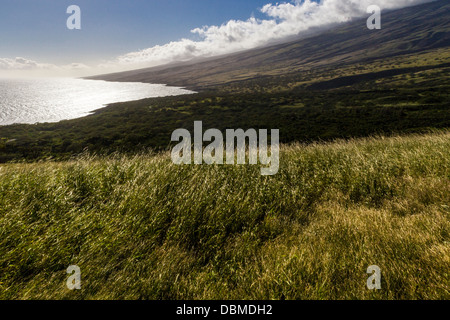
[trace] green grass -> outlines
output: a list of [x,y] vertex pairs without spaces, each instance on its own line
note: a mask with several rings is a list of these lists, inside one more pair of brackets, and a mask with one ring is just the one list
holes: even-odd
[[[450,242],[450,131],[443,131],[425,135],[386,138],[380,137],[318,144],[282,146],[280,174],[272,177],[262,177],[258,166],[177,166],[172,164],[168,154],[114,155],[106,157],[82,156],[74,161],[6,164],[0,166],[0,299],[450,299]],[[66,267],[78,264],[82,273],[82,291],[69,291],[66,287]],[[376,264],[382,269],[382,290],[372,292],[366,288],[367,268]]]

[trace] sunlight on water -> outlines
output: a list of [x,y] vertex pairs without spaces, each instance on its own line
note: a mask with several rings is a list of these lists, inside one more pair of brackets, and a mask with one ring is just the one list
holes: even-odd
[[85,116],[98,109],[110,103],[136,100],[153,97],[168,96],[195,93],[181,88],[155,84],[110,82],[93,80],[65,79],[0,79],[0,125],[6,125],[16,123],[56,122],[67,119],[72,119]]

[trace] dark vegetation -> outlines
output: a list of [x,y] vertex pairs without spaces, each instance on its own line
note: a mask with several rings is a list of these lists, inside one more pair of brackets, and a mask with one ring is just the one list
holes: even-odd
[[[170,146],[171,133],[178,128],[192,129],[194,121],[201,120],[205,128],[217,128],[221,130],[228,128],[259,128],[280,129],[280,138],[283,143],[298,141],[306,142],[382,134],[424,132],[431,128],[445,128],[450,126],[449,100],[450,82],[442,76],[416,80],[422,76],[413,72],[407,74],[410,80],[401,80],[404,84],[375,87],[375,80],[364,81],[350,87],[341,87],[338,80],[315,83],[311,87],[327,87],[327,90],[310,90],[300,87],[280,91],[247,93],[207,92],[191,95],[159,98],[116,104],[100,110],[94,115],[79,119],[49,124],[0,126],[0,136],[3,142],[0,146],[0,162],[22,159],[31,160],[49,158],[65,159],[86,149],[101,154],[119,151],[125,153],[133,153],[148,148],[163,150]],[[263,86],[265,80],[269,83],[273,79],[259,79],[240,84],[241,91],[248,87]],[[386,82],[394,81],[395,76],[381,79]],[[232,84],[222,90],[235,90]],[[339,89],[329,89],[330,85],[337,85]],[[280,80],[277,85],[289,86]],[[439,86],[432,83],[439,82]]]
[[200,93],[193,95],[148,99],[111,105],[85,118],[49,124],[0,126],[0,163],[24,159],[29,161],[51,158],[63,160],[87,150],[100,154],[115,152],[132,153],[145,149],[164,150],[170,146],[171,133],[178,128],[192,128],[195,120],[202,120],[205,128],[280,129],[281,143],[306,142],[382,134],[423,132],[433,128],[446,128],[450,126],[449,100],[450,84],[450,5],[445,0],[383,14],[383,30],[368,31],[364,21],[357,21],[313,37],[200,62],[185,63],[96,77],[104,80],[159,82],[196,88]]

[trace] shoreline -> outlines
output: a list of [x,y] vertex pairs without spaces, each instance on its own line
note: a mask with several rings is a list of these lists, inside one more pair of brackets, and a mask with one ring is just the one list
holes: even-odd
[[[15,78],[2,78],[3,80],[20,81],[36,81],[44,79],[55,80],[59,80],[64,79],[71,80],[100,81],[108,83],[121,84],[125,83],[155,86],[152,90],[159,90],[162,88],[167,88],[168,90],[167,94],[154,96],[140,97],[133,99],[121,98],[120,96],[114,97],[114,93],[119,91],[112,89],[110,95],[115,101],[103,103],[99,101],[92,102],[95,104],[101,104],[101,106],[95,106],[86,111],[80,112],[77,116],[76,114],[64,116],[63,112],[74,106],[69,106],[62,108],[50,99],[44,105],[44,108],[48,108],[48,110],[42,109],[43,115],[56,113],[54,114],[54,118],[59,118],[54,120],[39,120],[35,122],[31,122],[31,120],[26,120],[25,117],[17,122],[8,123],[8,117],[4,118],[5,124],[0,119],[0,127],[23,125],[32,125],[53,124],[73,120],[85,118],[99,113],[106,108],[119,103],[135,103],[143,100],[155,98],[161,98],[175,96],[179,96],[196,94],[198,92],[187,89],[183,87],[173,86],[165,84],[160,84],[140,82],[111,81],[98,79],[76,78],[57,78],[25,78],[21,79]],[[24,112],[25,108],[20,109],[20,107],[15,106],[10,108],[10,111],[15,111]],[[36,97],[29,97],[25,99],[33,100],[41,98],[36,93]],[[79,99],[84,99],[83,94],[86,92],[80,92]],[[130,91],[136,91],[136,95],[139,95],[139,91],[137,87],[136,90],[128,89]],[[184,92],[171,93],[172,90],[180,90]],[[93,97],[99,97],[102,93],[96,94],[94,92]],[[87,103],[80,102],[77,107],[85,104],[87,108]],[[70,97],[62,96],[59,99],[70,99]],[[38,113],[34,115],[32,113],[30,116],[38,117]],[[84,91],[84,88],[80,88],[80,91]],[[121,89],[125,90],[128,88],[123,88]],[[51,105],[53,107],[45,107]],[[8,108],[7,103],[5,108]],[[84,107],[79,108],[84,110]],[[11,102],[9,106],[13,105]]]

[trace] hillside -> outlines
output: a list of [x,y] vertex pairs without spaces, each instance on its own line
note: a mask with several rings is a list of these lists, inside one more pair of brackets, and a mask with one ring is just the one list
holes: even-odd
[[434,2],[383,13],[382,18],[382,30],[371,31],[367,29],[365,19],[356,21],[342,25],[318,35],[307,38],[263,48],[256,49],[217,58],[210,58],[203,61],[182,63],[175,66],[171,65],[107,75],[96,76],[89,78],[113,81],[131,81],[155,83],[160,83],[200,90],[208,88],[214,88],[221,85],[269,76],[288,75],[324,69],[332,70],[334,68],[398,56],[416,54],[431,50],[450,47],[450,3],[446,0],[441,0]]
[[327,141],[339,138],[365,137],[375,134],[391,135],[410,133],[422,133],[450,127],[450,53],[449,36],[450,6],[446,1],[438,1],[383,14],[383,30],[367,30],[365,21],[356,21],[314,37],[280,45],[254,50],[204,62],[145,70],[106,76],[109,80],[162,82],[199,88],[201,93],[187,96],[157,98],[114,104],[96,111],[93,115],[79,119],[47,124],[0,126],[0,162],[23,160],[55,159],[66,160],[86,150],[100,155],[118,152],[132,154],[146,149],[167,150],[172,144],[170,138],[173,131],[179,128],[192,129],[194,121],[202,120],[205,127],[223,130],[230,128],[279,128],[281,143]]
[[[43,162],[32,164],[7,164],[0,167],[0,299],[450,299],[450,293],[450,213],[449,209],[450,189],[450,135],[449,131],[421,136],[363,139],[305,146],[299,144],[282,147],[280,173],[271,177],[261,177],[258,166],[175,166],[168,154],[100,157],[83,156],[70,162]],[[65,286],[67,266],[77,264],[82,272],[82,290],[68,291]],[[367,267],[378,265],[382,271],[382,290],[372,291],[366,289]]]
[[[164,83],[198,90],[196,94],[145,99],[113,104],[82,118],[52,123],[0,126],[0,300],[40,299],[183,300],[432,300],[450,300],[450,1],[440,1],[384,13],[382,30],[368,31],[365,20],[355,21],[314,36],[216,58],[93,77],[102,80]],[[172,131],[183,127],[192,132],[194,121],[201,121],[205,129],[279,129],[281,146],[279,174],[262,177],[259,165],[174,165],[170,156]],[[66,286],[68,266],[80,266],[82,290],[69,291]],[[375,265],[381,268],[381,290],[367,289],[368,267]]]
[[[304,74],[305,79],[283,77],[257,79],[250,82],[223,86],[216,91],[199,93],[194,95],[148,99],[111,105],[87,117],[55,123],[30,125],[0,126],[0,163],[25,159],[30,161],[50,158],[67,159],[87,149],[91,152],[105,154],[113,152],[134,153],[150,148],[156,150],[165,150],[172,145],[170,138],[173,131],[179,128],[193,129],[193,121],[202,120],[205,128],[215,128],[222,130],[229,128],[260,128],[279,129],[281,143],[324,141],[340,138],[361,137],[376,134],[389,134],[427,132],[432,128],[450,128],[450,67],[441,66],[450,63],[450,50],[443,49],[401,58],[386,59],[367,64],[351,65],[331,72]],[[368,77],[361,74],[376,70],[377,77]],[[407,71],[401,74],[393,72],[392,67]],[[304,86],[316,86],[313,91]]]

